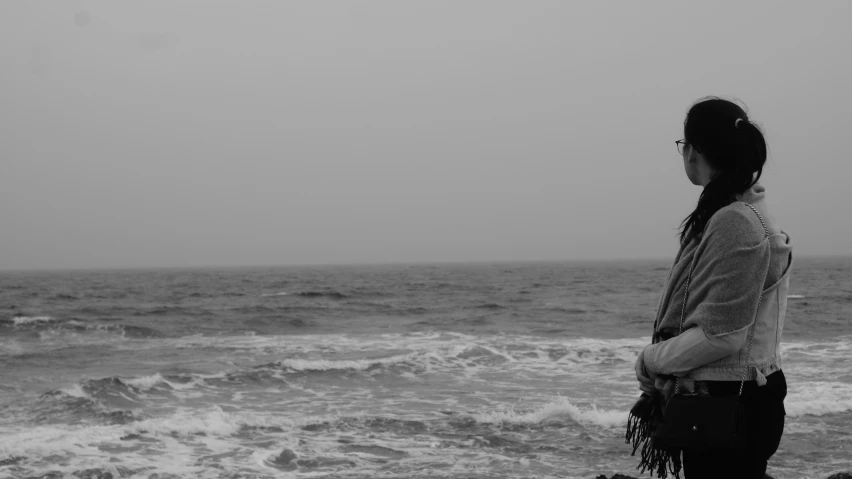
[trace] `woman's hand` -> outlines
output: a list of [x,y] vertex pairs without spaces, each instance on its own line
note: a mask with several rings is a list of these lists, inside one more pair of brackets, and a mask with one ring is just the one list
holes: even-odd
[[647,371],[644,364],[644,348],[638,357],[635,366],[636,377],[640,384],[639,387],[643,392],[650,395],[656,391],[654,384],[655,382],[653,378]]

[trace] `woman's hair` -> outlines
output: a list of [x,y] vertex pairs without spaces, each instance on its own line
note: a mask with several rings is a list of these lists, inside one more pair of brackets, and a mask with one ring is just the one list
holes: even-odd
[[742,193],[754,185],[760,179],[767,156],[767,147],[762,131],[749,120],[746,111],[734,102],[715,97],[707,97],[699,100],[689,109],[684,122],[684,141],[703,155],[716,174],[702,191],[695,209],[682,223],[680,237],[684,245],[694,238],[700,238],[709,219],[720,209],[736,201],[736,195]]

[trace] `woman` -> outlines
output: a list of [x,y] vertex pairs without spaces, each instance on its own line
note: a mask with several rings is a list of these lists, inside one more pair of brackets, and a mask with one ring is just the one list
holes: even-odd
[[764,478],[768,460],[776,451],[783,431],[785,411],[783,403],[787,388],[781,365],[779,346],[784,320],[792,259],[790,239],[770,214],[765,199],[765,190],[758,182],[766,160],[767,148],[762,132],[736,103],[712,97],[699,100],[688,111],[684,124],[684,139],[677,142],[687,176],[692,183],[703,187],[696,208],[682,223],[680,247],[663,293],[654,327],[653,342],[642,351],[636,362],[636,372],[642,392],[664,403],[676,393],[718,397],[739,395],[743,378],[742,396],[745,406],[745,449],[682,450],[682,462],[685,478]]

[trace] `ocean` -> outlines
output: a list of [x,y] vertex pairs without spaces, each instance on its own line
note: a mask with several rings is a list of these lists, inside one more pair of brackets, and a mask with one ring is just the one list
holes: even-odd
[[[283,478],[586,478],[617,473],[640,476],[623,436],[628,410],[639,395],[633,369],[636,356],[650,338],[654,314],[670,263],[666,261],[586,262],[76,271],[0,272],[0,477]],[[852,258],[802,258],[794,263],[783,346],[783,368],[789,383],[785,432],[779,451],[770,462],[769,473],[778,479],[824,478],[834,472],[852,469]]]

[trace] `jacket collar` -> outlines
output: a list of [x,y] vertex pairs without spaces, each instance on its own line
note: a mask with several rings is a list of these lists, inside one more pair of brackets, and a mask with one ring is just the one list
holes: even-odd
[[765,188],[758,183],[757,183],[750,188],[742,193],[737,195],[737,200],[745,202],[753,205],[759,202],[762,202],[765,198]]

